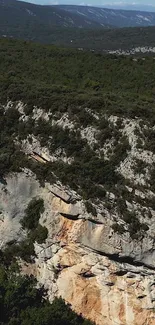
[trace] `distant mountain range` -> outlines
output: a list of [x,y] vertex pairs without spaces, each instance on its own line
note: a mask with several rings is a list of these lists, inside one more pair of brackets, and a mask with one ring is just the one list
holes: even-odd
[[[82,49],[96,50],[100,52],[132,49],[138,47],[148,47],[155,48],[155,41],[154,37],[155,33],[155,13],[135,11],[116,10],[83,6],[58,5],[56,6],[42,6],[14,0],[0,0],[0,37],[5,37],[29,40],[38,42],[54,44],[59,46],[72,47]],[[128,28],[121,28],[119,27],[127,27]]]
[[85,18],[95,22],[101,25],[108,26],[114,26],[118,28],[126,27],[153,26],[155,25],[155,13],[151,12],[147,12],[128,10],[119,10],[97,7],[66,5],[60,5],[56,7],[58,7],[66,11],[71,13],[76,14],[80,17],[81,16]]
[[[94,6],[96,7],[123,10],[129,10],[144,11],[155,12],[155,2],[153,6],[153,2],[152,0],[148,1],[148,4],[146,4],[147,1],[145,0],[145,4],[143,3],[142,5],[143,0],[136,0],[132,2],[131,0],[127,0],[121,1],[111,0],[111,4],[110,2],[109,5],[107,0],[98,0],[94,1],[94,0],[85,1],[75,0],[50,0],[28,0],[26,1],[31,3],[47,5],[52,4],[52,2],[58,5],[77,5],[93,7]],[[101,3],[102,2],[105,4],[101,5]],[[151,3],[152,1],[152,4],[149,3]]]
[[[120,1],[121,2],[116,4],[112,3],[111,5],[106,4],[106,9],[107,8],[110,9],[125,10],[140,11],[155,12],[155,6],[147,4],[146,5],[142,4],[135,4],[137,3],[130,4],[126,4]],[[104,8],[105,8],[105,6],[98,6]]]
[[[30,25],[39,24],[43,25],[47,28],[56,27],[64,27],[69,28],[67,27],[86,28],[97,28],[101,27],[100,23],[94,20],[81,15],[76,13],[65,10],[60,6],[54,7],[56,6],[45,6],[37,5],[30,3],[13,0],[0,0],[0,30],[4,29],[4,34],[10,27],[13,28],[20,26],[20,28],[27,27],[27,29]],[[108,27],[103,21],[102,27],[107,27]]]
[[25,25],[28,29],[29,25],[40,24],[47,28],[55,27],[78,28],[87,28],[91,29],[98,28],[104,28],[115,27],[119,28],[123,27],[150,26],[155,26],[155,13],[148,12],[108,9],[96,7],[67,5],[45,6],[37,5],[30,3],[13,0],[0,0],[0,30],[6,33],[10,28],[15,29],[18,25],[22,29]]

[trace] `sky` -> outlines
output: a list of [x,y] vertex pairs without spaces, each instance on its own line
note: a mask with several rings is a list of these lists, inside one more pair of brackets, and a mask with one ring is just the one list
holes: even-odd
[[146,10],[152,7],[155,11],[155,0],[19,0],[21,1],[25,1],[38,4],[52,4],[63,4],[82,5],[103,6],[107,7],[109,6],[113,8],[122,8],[127,7],[125,8],[130,9],[132,6],[134,10],[135,9],[141,9],[139,8]]
[[58,0],[23,0],[21,1],[33,2],[31,3],[48,4],[53,4],[57,2],[58,2],[61,4],[78,4],[95,5],[106,5],[104,4],[111,5],[122,5],[126,4],[131,5],[154,5],[155,7],[155,0],[134,0],[136,1],[130,0],[126,0],[122,1],[116,0],[83,0],[85,1],[77,0],[62,0],[56,1]]

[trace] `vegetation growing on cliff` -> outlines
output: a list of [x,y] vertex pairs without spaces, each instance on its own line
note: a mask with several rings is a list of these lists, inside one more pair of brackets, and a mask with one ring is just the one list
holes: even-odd
[[84,320],[82,316],[78,315],[61,299],[55,299],[51,305],[47,298],[47,294],[43,287],[37,287],[37,283],[34,277],[23,276],[18,273],[18,269],[15,264],[8,267],[5,265],[5,261],[2,252],[0,258],[1,259],[0,274],[0,324],[3,325],[71,325],[93,325],[93,323],[88,320]]
[[41,215],[44,211],[44,203],[42,199],[32,199],[32,200],[29,204],[25,212],[25,214],[21,221],[22,226],[23,228],[28,230],[28,239],[30,242],[30,245],[32,245],[31,243],[38,242],[39,244],[43,243],[46,239],[48,234],[48,231],[46,227],[39,224],[39,220],[41,216]]
[[34,244],[36,241],[39,245],[40,244],[44,243],[48,235],[48,229],[44,226],[42,226],[39,222],[41,215],[44,211],[44,203],[42,199],[32,199],[28,205],[28,206],[25,211],[25,215],[21,218],[21,224],[24,230],[26,230],[26,238],[17,243],[13,241],[8,244],[4,250],[3,256],[6,264],[10,264],[12,261],[16,261],[16,258],[21,258],[26,261],[30,263],[33,259],[34,261],[35,253]]

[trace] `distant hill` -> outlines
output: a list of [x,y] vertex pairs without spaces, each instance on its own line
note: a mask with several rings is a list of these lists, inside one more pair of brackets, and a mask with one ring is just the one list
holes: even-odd
[[154,26],[155,24],[155,12],[148,12],[137,10],[123,10],[109,9],[97,7],[82,6],[68,5],[58,5],[57,8],[59,7],[60,8],[67,11],[68,12],[76,14],[92,21],[96,22],[102,26],[103,23],[103,25],[107,25],[114,26],[120,28],[125,27],[129,27],[150,26]]
[[[46,6],[37,5],[25,2],[18,1],[14,0],[0,0],[0,30],[5,32],[10,31],[18,27],[20,29],[29,28],[30,25],[39,24],[47,28],[56,27],[63,27],[92,28],[97,28],[101,27],[100,23],[94,21],[81,15],[61,9],[60,7]],[[104,26],[107,27],[109,26]]]
[[150,52],[154,53],[155,47],[155,26],[152,27],[141,27],[113,29],[107,29],[85,30],[87,29],[79,30],[67,29],[62,31],[58,30],[49,37],[49,39],[47,35],[49,41],[51,36],[52,39],[52,43],[63,46],[89,50],[100,52],[113,51],[117,50],[130,51],[128,50],[139,48],[140,52],[145,53]]
[[[47,6],[43,6],[16,0],[0,0],[0,30],[4,34],[10,33],[18,30],[19,34],[27,29],[30,33],[32,28],[38,28],[40,33],[40,28],[45,29],[62,27],[63,28],[83,28],[90,29],[115,27],[120,28],[124,27],[155,26],[155,13],[127,10],[120,10],[108,9],[96,7],[67,5]],[[51,32],[48,30],[48,34]]]
[[[109,9],[126,10],[143,11],[151,12],[155,12],[155,7],[154,5],[144,4],[146,5],[142,4],[137,4],[134,2],[130,4],[126,4],[122,2],[118,3],[115,4],[113,2],[111,5],[106,4],[106,9],[107,8]],[[104,8],[105,6],[98,6]]]
[[[0,0],[0,37],[4,37],[28,40],[44,43],[54,44],[60,46],[93,50],[101,52],[120,50],[127,50],[138,47],[155,47],[155,41],[154,37],[155,33],[155,26],[149,26],[128,28],[115,28],[106,23],[102,23],[104,18],[105,12],[112,18],[111,23],[117,25],[118,23],[122,24],[130,21],[126,18],[120,16],[123,11],[112,10],[97,8],[74,6],[41,6],[14,0]],[[126,17],[130,12],[125,11]],[[144,19],[145,24],[149,22]],[[135,12],[132,12],[135,18]],[[151,13],[145,13],[147,16]],[[102,11],[102,15],[98,14]],[[154,18],[155,14],[151,14]],[[110,17],[108,21],[110,22]]]

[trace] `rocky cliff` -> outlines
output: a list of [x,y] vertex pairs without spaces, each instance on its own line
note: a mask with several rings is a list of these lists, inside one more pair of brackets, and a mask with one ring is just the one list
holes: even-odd
[[[30,115],[26,114],[26,108],[21,102],[17,103],[8,102],[3,108],[3,122],[6,126],[6,134],[3,139],[7,147],[2,147],[0,158],[2,173],[0,181],[0,243],[2,251],[15,245],[21,246],[29,234],[34,240],[34,253],[32,259],[27,261],[18,256],[22,272],[28,274],[35,274],[40,284],[45,285],[51,302],[55,296],[61,296],[72,305],[73,309],[94,321],[99,325],[155,325],[155,206],[154,202],[155,196],[154,180],[155,174],[155,155],[154,142],[155,132],[150,121],[138,117],[130,118],[104,114],[102,117],[97,113],[85,108],[84,118],[88,121],[86,126],[82,116],[83,125],[79,125],[79,121],[67,113],[55,115],[34,106]],[[44,206],[38,223],[49,232],[46,240],[38,240],[23,227],[22,222],[26,210],[32,199],[42,199]],[[7,141],[10,131],[12,142]]]
[[[139,240],[133,240],[126,234],[120,235],[112,230],[111,226],[112,222],[110,216],[103,217],[98,212],[97,217],[87,212],[82,200],[73,193],[66,190],[62,187],[46,183],[45,187],[41,187],[34,175],[26,170],[19,174],[12,174],[7,176],[5,184],[1,183],[0,193],[1,211],[0,231],[1,245],[1,249],[7,243],[14,240],[19,241],[25,236],[20,223],[21,218],[27,205],[33,197],[41,197],[44,201],[45,210],[40,219],[40,223],[48,228],[48,237],[44,244],[35,243],[36,258],[32,264],[21,261],[22,272],[35,275],[40,283],[44,284],[48,290],[48,294],[51,302],[54,296],[62,296],[76,311],[93,320],[98,324],[107,325],[112,325],[116,324],[125,325],[140,325],[144,324],[153,325],[155,322],[155,273],[153,232],[146,238]],[[152,221],[152,229],[154,228],[153,219]]]

